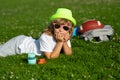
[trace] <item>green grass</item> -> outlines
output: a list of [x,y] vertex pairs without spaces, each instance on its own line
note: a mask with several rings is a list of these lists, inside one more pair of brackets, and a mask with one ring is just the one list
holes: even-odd
[[[71,9],[73,12],[73,14],[77,21],[78,26],[82,24],[85,20],[92,19],[97,19],[101,21],[102,23],[111,25],[114,28],[115,32],[110,41],[97,44],[92,43],[90,42],[86,42],[82,39],[78,39],[77,37],[72,39],[73,55],[71,56],[66,56],[62,54],[60,56],[58,59],[49,60],[48,59],[46,64],[40,65],[28,65],[27,62],[27,54],[10,56],[4,58],[0,57],[0,80],[120,80],[120,18],[119,20],[120,14],[120,1],[118,0],[0,0],[0,43],[3,43],[7,41],[13,37],[23,34],[26,35],[30,35],[35,38],[38,38],[42,30],[47,26],[49,22],[49,18],[57,8],[61,7],[65,7]],[[38,56],[37,59],[39,58]]]

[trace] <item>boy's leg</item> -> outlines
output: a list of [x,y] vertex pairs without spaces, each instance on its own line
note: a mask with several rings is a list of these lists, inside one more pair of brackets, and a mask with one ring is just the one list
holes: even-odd
[[19,48],[18,50],[19,43],[20,45],[27,36],[21,35],[16,37],[15,37],[11,39],[7,42],[1,45],[0,46],[0,56],[5,57],[9,55],[16,55],[14,54],[19,53]]

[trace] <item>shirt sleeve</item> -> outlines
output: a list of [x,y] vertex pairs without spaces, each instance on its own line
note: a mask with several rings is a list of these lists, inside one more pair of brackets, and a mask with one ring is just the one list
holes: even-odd
[[40,46],[40,51],[43,52],[52,52],[51,45],[49,38],[44,34],[42,35],[41,36],[39,40]]
[[71,43],[69,39],[67,42],[67,43],[69,47],[71,47]]

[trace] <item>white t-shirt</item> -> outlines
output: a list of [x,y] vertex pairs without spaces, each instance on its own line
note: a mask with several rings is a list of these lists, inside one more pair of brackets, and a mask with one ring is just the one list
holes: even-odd
[[[23,53],[34,53],[39,56],[40,56],[42,52],[52,52],[56,45],[56,42],[53,37],[48,35],[44,33],[43,33],[38,40],[36,40],[31,37],[26,37],[23,41],[19,46],[20,52]],[[71,46],[70,39],[69,41],[68,39],[67,43],[70,48]]]
[[[44,33],[43,33],[39,39],[40,47],[40,51],[45,52],[52,52],[56,45],[56,41],[54,40],[53,36],[50,36]],[[69,41],[68,39],[67,43],[70,48],[71,46],[70,39]]]

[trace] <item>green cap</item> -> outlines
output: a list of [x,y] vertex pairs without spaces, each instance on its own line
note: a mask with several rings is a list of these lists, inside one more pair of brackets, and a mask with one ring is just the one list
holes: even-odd
[[75,27],[76,24],[76,20],[73,18],[71,10],[64,8],[58,8],[55,14],[53,14],[50,18],[51,21],[54,20],[58,18],[64,18],[71,21],[71,23],[72,21]]

